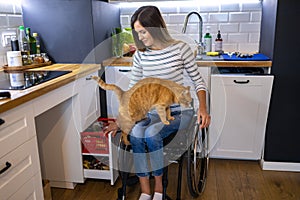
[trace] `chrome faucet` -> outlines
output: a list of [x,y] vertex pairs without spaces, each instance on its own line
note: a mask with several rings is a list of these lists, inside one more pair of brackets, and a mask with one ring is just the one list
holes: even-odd
[[198,55],[203,53],[204,51],[202,39],[202,35],[203,21],[201,16],[198,12],[194,11],[190,12],[189,12],[185,18],[184,25],[182,31],[182,33],[186,33],[186,29],[190,16],[194,14],[198,16],[199,22],[199,38],[198,42],[195,40],[196,43],[198,48]]

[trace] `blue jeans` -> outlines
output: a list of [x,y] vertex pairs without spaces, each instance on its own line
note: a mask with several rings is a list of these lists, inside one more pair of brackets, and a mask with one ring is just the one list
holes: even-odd
[[147,118],[137,123],[133,128],[130,135],[130,142],[132,147],[133,153],[135,172],[137,176],[142,177],[149,176],[151,171],[153,176],[159,176],[163,174],[164,161],[163,148],[163,139],[167,137],[172,134],[176,134],[177,131],[183,129],[187,128],[192,117],[194,113],[193,109],[180,110],[182,109],[178,106],[171,109],[171,114],[176,120],[170,120],[170,125],[166,125],[162,123],[157,113],[153,111],[149,113]]

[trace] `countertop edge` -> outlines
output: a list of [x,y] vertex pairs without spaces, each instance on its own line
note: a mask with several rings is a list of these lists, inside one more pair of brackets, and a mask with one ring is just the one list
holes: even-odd
[[[54,64],[46,67],[36,68],[33,70],[58,70],[56,69],[63,70],[72,70],[72,72],[62,77],[59,77],[55,79],[49,81],[42,84],[37,88],[34,89],[30,88],[27,90],[30,92],[24,93],[24,94],[12,99],[4,99],[0,100],[0,113],[3,113],[20,105],[30,101],[34,99],[61,87],[70,83],[74,81],[79,78],[83,77],[93,72],[95,72],[101,69],[101,65],[99,64]],[[9,91],[12,93],[16,93],[19,91]],[[90,66],[86,68],[88,69],[84,69],[84,66]],[[77,69],[71,69],[75,67]]]
[[[271,67],[272,65],[272,61],[229,61],[219,60],[221,61],[215,60],[217,61],[211,60],[196,60],[197,65],[200,67]],[[118,57],[115,57],[104,60],[102,63],[103,66],[132,66],[132,57],[124,57],[116,58]]]

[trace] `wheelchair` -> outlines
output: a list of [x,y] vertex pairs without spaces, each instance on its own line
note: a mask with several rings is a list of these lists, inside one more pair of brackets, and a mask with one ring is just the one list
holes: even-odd
[[[162,200],[172,200],[167,194],[168,176],[168,165],[175,162],[178,166],[177,179],[177,189],[176,200],[181,200],[181,191],[183,167],[183,163],[186,162],[187,184],[190,195],[194,198],[196,198],[204,192],[207,176],[209,160],[208,153],[208,134],[207,136],[208,129],[206,128],[199,129],[199,125],[197,121],[197,115],[194,113],[191,120],[187,128],[179,130],[171,134],[163,140],[164,146],[164,155],[168,155],[167,163],[163,170],[163,195]],[[131,163],[133,162],[131,145],[126,145],[120,140],[118,148],[118,164],[119,176],[121,177],[122,185],[118,190],[118,195],[117,200],[126,200],[126,190],[127,186],[131,186],[138,183],[138,177],[134,175],[133,165],[124,165],[124,163]]]

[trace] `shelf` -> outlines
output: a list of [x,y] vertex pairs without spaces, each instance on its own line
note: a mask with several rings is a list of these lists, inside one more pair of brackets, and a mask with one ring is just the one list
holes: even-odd
[[94,178],[92,179],[96,178],[101,179],[111,180],[111,174],[110,170],[105,170],[89,169],[84,169],[84,177],[87,178]]
[[109,154],[103,154],[89,153],[82,153],[82,155],[96,156],[98,157],[102,156],[100,157],[109,157]]

